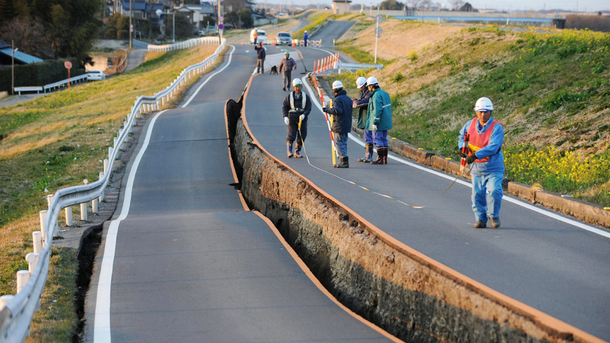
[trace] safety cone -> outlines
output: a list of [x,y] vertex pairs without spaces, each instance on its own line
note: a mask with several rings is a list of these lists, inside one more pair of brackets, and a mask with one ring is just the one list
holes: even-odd
[[272,46],[276,46],[276,42],[274,39],[272,44],[274,45]]
[[294,40],[292,43],[292,47],[295,47],[296,46]]
[[241,42],[242,47],[244,44],[244,42]]

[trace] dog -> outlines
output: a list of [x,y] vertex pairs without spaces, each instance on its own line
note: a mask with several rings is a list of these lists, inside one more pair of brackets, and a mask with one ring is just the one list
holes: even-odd
[[275,75],[273,74],[277,75],[278,73],[277,66],[272,66],[270,72],[271,75]]

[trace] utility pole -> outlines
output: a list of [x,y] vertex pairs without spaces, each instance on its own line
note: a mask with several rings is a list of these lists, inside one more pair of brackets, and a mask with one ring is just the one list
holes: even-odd
[[132,13],[132,9],[133,5],[132,4],[132,0],[130,0],[129,17],[129,48],[132,49]]
[[11,89],[12,93],[10,94],[14,95],[14,50],[14,40],[11,40],[12,44],[12,87]]
[[[218,26],[220,23],[220,17],[222,16],[221,9],[221,0],[218,0],[218,12],[216,25]],[[222,44],[222,30],[219,29],[219,44]]]

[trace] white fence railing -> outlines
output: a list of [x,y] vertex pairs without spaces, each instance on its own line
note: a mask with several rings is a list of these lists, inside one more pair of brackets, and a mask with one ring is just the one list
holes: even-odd
[[148,51],[167,51],[176,50],[194,47],[200,45],[215,45],[219,44],[219,37],[202,37],[200,38],[196,38],[190,39],[186,41],[172,44],[160,45],[156,45],[148,44]]
[[49,270],[49,260],[53,238],[58,229],[58,218],[62,209],[69,210],[71,221],[71,207],[80,204],[86,216],[87,210],[87,202],[92,201],[92,206],[96,208],[98,201],[104,197],[104,191],[109,181],[114,162],[123,144],[128,138],[138,116],[143,113],[157,110],[176,93],[188,79],[204,71],[216,61],[220,52],[224,49],[227,40],[223,39],[222,43],[213,54],[200,63],[188,67],[164,90],[152,96],[141,96],[137,98],[127,117],[114,140],[114,147],[109,147],[108,160],[104,160],[104,173],[100,172],[100,180],[80,186],[74,186],[61,189],[56,192],[49,201],[48,211],[40,211],[41,225],[41,231],[33,232],[34,242],[34,252],[25,257],[30,267],[28,271],[18,271],[17,276],[17,294],[13,296],[7,295],[0,297],[0,342],[23,342],[29,333],[29,329],[34,313],[40,307],[40,300]]
[[38,93],[42,90],[45,94],[49,91],[53,91],[65,86],[69,83],[70,85],[81,82],[87,81],[87,74],[83,74],[78,76],[72,77],[70,79],[66,79],[53,83],[42,86],[14,87],[15,92],[18,92],[20,96],[22,92],[29,92],[34,91]]

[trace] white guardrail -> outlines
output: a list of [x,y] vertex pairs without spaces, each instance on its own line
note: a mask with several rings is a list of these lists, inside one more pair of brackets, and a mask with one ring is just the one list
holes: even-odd
[[41,86],[37,86],[15,87],[14,91],[19,93],[20,96],[22,92],[31,91],[35,91],[38,93],[42,91],[47,94],[47,91],[54,90],[64,87],[69,83],[71,85],[78,82],[87,81],[87,74],[83,74],[78,76],[72,77],[69,79],[65,79],[54,83]]
[[176,50],[194,47],[200,45],[215,45],[219,44],[219,37],[203,37],[197,38],[187,40],[187,41],[164,45],[154,45],[148,44],[148,51],[167,51]]
[[[123,143],[127,141],[133,126],[141,113],[159,110],[189,78],[204,71],[210,66],[215,63],[219,54],[227,44],[225,38],[216,51],[202,62],[188,67],[175,79],[169,87],[153,96],[141,96],[136,99],[135,103],[114,140],[114,147],[109,147],[108,160],[104,160],[104,172],[100,172],[99,180],[85,185],[68,187],[58,190],[53,196],[49,196],[49,206],[47,211],[40,211],[41,231],[33,231],[34,247],[34,252],[27,255],[26,259],[29,264],[29,271],[24,270],[17,272],[17,294],[13,296],[7,295],[0,297],[0,342],[23,342],[28,334],[34,312],[40,308],[40,300],[49,270],[49,260],[53,238],[58,229],[58,217],[62,209],[66,210],[67,221],[71,221],[71,206],[81,204],[81,218],[86,218],[87,210],[87,202],[92,201],[92,206],[95,212],[100,200],[104,200],[104,191],[109,181],[114,162]],[[184,48],[192,46],[184,44]]]

